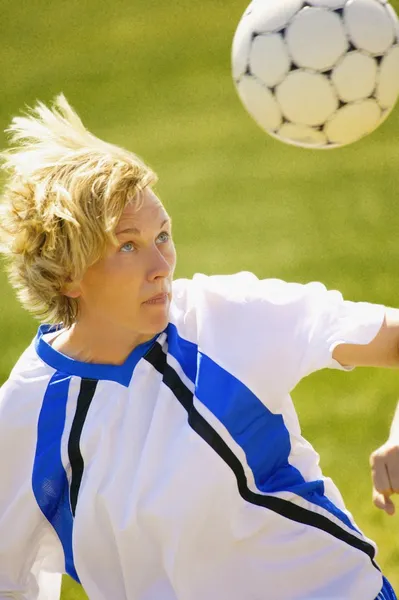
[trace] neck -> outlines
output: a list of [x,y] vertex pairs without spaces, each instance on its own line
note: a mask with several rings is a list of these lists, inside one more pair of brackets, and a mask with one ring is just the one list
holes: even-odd
[[115,324],[103,323],[90,324],[86,321],[80,321],[73,325],[70,329],[62,331],[54,340],[52,344],[53,348],[65,355],[82,362],[101,364],[122,365],[131,352],[139,345],[149,340],[153,336],[132,332],[125,328],[118,328]]

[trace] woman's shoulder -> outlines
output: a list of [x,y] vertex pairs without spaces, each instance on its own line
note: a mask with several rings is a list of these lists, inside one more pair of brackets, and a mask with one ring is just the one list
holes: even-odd
[[27,424],[31,416],[32,422],[37,423],[37,414],[40,409],[43,399],[45,393],[52,376],[54,370],[42,361],[36,353],[35,349],[34,340],[19,357],[19,358],[12,369],[7,380],[0,388],[0,423],[6,421],[10,424],[12,422],[16,424],[23,421]]
[[241,337],[253,336],[254,329],[258,328],[274,330],[276,326],[283,326],[280,321],[299,309],[295,308],[306,287],[301,284],[290,284],[278,279],[260,279],[254,274],[246,271],[230,275],[215,275],[209,276],[199,273],[195,274],[191,279],[179,279],[174,281],[170,319],[187,340],[198,341],[204,334],[216,337],[229,337],[228,332],[241,330]]
[[302,299],[317,296],[326,289],[323,284],[316,282],[304,284],[287,282],[281,279],[275,278],[259,279],[253,272],[244,271],[233,274],[223,275],[207,275],[200,273],[195,274],[191,279],[176,279],[173,284],[173,298],[177,304],[188,309],[194,305],[198,305],[203,300],[217,303],[225,301],[241,304],[247,304],[255,301],[261,300],[263,304],[277,305],[295,303]]
[[256,275],[248,271],[243,271],[231,274],[221,274],[209,275],[202,273],[196,273],[190,278],[183,278],[174,280],[173,284],[173,288],[179,291],[182,290],[188,290],[191,288],[215,289],[224,290],[234,287],[240,284],[249,285],[259,280]]
[[239,301],[240,299],[244,300],[260,280],[253,273],[247,272],[240,272],[234,274],[208,275],[201,273],[194,274],[192,278],[177,279],[173,283],[173,297],[176,303],[186,304],[188,308],[191,304],[195,304],[203,298],[217,297],[227,299]]

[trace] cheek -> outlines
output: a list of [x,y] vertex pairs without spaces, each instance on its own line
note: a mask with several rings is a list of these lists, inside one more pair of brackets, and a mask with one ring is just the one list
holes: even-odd
[[170,266],[173,274],[174,268],[175,270],[176,262],[177,258],[176,251],[174,244],[171,244],[167,250],[165,254],[165,258]]
[[87,300],[99,304],[105,304],[111,302],[122,304],[127,295],[131,298],[136,295],[139,296],[140,286],[140,282],[138,277],[132,276],[132,268],[122,262],[118,264],[113,260],[113,264],[105,263],[99,268],[93,268],[88,270],[82,283],[83,293]]

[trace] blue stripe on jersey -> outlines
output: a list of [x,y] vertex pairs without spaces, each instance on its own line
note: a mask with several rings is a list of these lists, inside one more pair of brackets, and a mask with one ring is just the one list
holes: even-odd
[[384,581],[383,586],[379,594],[376,599],[377,600],[397,600],[396,594],[395,593],[393,589],[388,580],[384,577],[383,580]]
[[71,376],[60,372],[55,372],[50,381],[44,397],[38,423],[37,443],[32,478],[32,488],[38,504],[45,517],[53,526],[62,544],[64,552],[66,573],[79,583],[79,579],[74,564],[72,541],[73,518],[69,498],[69,486],[66,474],[61,459],[61,440],[64,430],[68,393]]
[[180,364],[185,374],[195,385],[195,395],[218,419],[226,428],[233,439],[244,451],[248,464],[252,471],[257,488],[264,493],[290,491],[325,509],[353,530],[358,531],[346,514],[337,507],[324,494],[324,484],[322,480],[306,482],[299,470],[289,464],[288,460],[291,450],[289,433],[284,423],[282,415],[273,414],[244,384],[205,355],[200,352],[195,344],[181,338],[174,324],[168,324],[168,351]]
[[187,412],[187,421],[189,425],[213,450],[226,464],[232,470],[237,482],[237,491],[244,500],[256,506],[263,507],[295,522],[310,526],[326,532],[341,541],[365,553],[371,560],[374,567],[379,571],[378,565],[374,562],[375,548],[363,538],[356,536],[325,516],[289,501],[270,494],[261,494],[249,489],[247,480],[243,465],[221,436],[198,411],[194,404],[194,394],[185,384],[178,374],[170,365],[167,360],[167,355],[157,341],[144,357],[161,375],[163,384],[172,392],[176,399]]

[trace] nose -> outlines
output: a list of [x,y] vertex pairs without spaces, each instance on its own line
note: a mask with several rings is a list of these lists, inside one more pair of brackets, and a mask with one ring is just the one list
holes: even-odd
[[173,266],[169,256],[169,261],[167,258],[160,250],[158,246],[155,246],[149,250],[147,273],[147,277],[148,281],[154,281],[160,279],[168,278],[173,270]]

